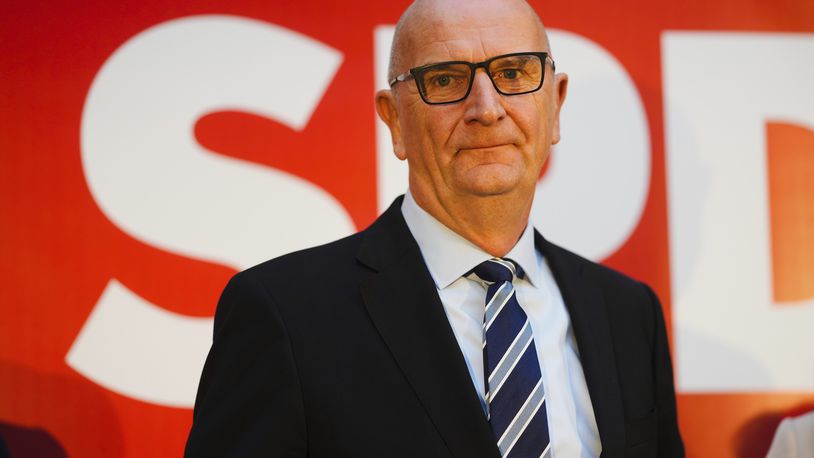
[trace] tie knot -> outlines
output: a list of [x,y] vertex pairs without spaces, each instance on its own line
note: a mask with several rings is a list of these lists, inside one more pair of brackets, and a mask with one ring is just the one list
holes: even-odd
[[514,276],[522,278],[524,274],[520,266],[510,259],[504,258],[494,258],[485,261],[474,268],[467,276],[476,275],[478,280],[489,283],[504,282],[511,282]]

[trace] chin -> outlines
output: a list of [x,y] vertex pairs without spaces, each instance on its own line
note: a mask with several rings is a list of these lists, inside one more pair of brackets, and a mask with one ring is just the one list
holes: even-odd
[[460,188],[467,194],[483,197],[498,196],[508,194],[516,189],[516,183],[498,182],[490,182],[486,183],[468,183]]
[[521,182],[520,177],[505,168],[501,167],[503,170],[497,171],[493,169],[488,173],[470,173],[463,176],[458,181],[458,188],[467,194],[486,197],[489,196],[497,196],[507,194],[517,189]]

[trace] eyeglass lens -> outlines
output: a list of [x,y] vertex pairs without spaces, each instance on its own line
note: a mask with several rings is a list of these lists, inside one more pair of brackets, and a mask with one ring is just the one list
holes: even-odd
[[[535,91],[541,86],[544,73],[543,63],[538,56],[529,54],[502,57],[492,60],[488,65],[488,73],[499,92],[509,95]],[[442,64],[426,67],[421,74],[420,88],[423,92],[426,100],[431,103],[440,103],[456,101],[462,99],[467,95],[473,74],[473,66],[463,63]]]

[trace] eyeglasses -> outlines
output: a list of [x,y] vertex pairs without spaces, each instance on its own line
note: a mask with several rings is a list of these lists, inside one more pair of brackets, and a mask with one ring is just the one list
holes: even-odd
[[505,95],[520,95],[537,91],[542,87],[545,73],[544,66],[547,60],[551,62],[552,70],[556,69],[553,61],[547,52],[522,52],[502,55],[477,63],[462,61],[453,61],[430,64],[414,68],[396,77],[389,83],[392,88],[397,83],[415,79],[422,100],[428,104],[449,104],[462,101],[470,94],[476,70],[482,67],[489,77],[498,93]]

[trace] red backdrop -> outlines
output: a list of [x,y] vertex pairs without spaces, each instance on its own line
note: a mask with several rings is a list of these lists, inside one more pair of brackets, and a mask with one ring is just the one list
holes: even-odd
[[[147,28],[179,17],[207,14],[226,14],[262,20],[307,35],[342,52],[344,59],[304,130],[297,132],[261,116],[228,110],[211,113],[196,122],[194,136],[200,145],[221,155],[240,158],[300,176],[334,196],[360,229],[377,216],[375,113],[372,108],[374,85],[374,27],[395,23],[406,2],[381,2],[374,5],[320,0],[282,1],[152,1],[24,2],[11,0],[0,17],[0,153],[3,174],[0,189],[0,420],[11,453],[33,446],[21,428],[41,429],[62,447],[67,456],[179,456],[191,423],[191,410],[145,402],[107,390],[66,365],[66,355],[109,280],[116,277],[148,301],[180,314],[210,317],[221,289],[234,270],[230,267],[174,254],[128,235],[104,215],[91,194],[82,165],[80,127],[87,94],[98,72],[116,49]],[[533,2],[547,26],[576,33],[601,45],[615,56],[631,77],[641,97],[648,122],[652,156],[649,192],[639,223],[626,242],[603,262],[650,283],[662,298],[669,320],[671,304],[661,34],[667,30],[700,31],[814,32],[814,3],[806,1],[648,1],[612,2],[585,0],[543,3]],[[793,392],[679,393],[680,421],[689,456],[763,456],[781,416],[814,409],[812,391]]]

